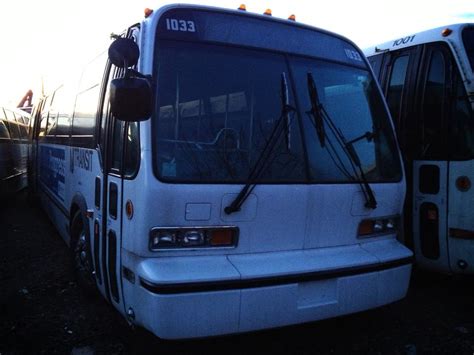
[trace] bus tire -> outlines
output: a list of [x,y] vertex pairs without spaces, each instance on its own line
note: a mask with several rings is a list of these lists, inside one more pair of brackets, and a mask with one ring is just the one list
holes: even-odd
[[75,214],[71,222],[71,237],[73,257],[73,263],[75,275],[79,286],[89,295],[94,295],[97,291],[95,276],[93,267],[89,235],[85,225],[81,211],[79,209]]

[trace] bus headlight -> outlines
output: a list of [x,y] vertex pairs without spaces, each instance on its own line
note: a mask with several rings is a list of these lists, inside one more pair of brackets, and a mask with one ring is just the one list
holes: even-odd
[[357,234],[358,238],[370,237],[388,234],[396,234],[399,230],[400,220],[400,216],[392,216],[390,217],[383,217],[371,219],[362,220],[359,225]]
[[224,227],[160,227],[152,228],[150,232],[149,243],[149,249],[152,251],[167,249],[186,248],[204,248],[227,247],[234,247],[237,245],[238,235],[238,228],[236,227],[222,226]]

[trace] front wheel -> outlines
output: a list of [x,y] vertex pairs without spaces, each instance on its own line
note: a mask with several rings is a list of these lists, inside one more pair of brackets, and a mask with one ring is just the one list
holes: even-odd
[[96,292],[96,283],[94,269],[93,267],[90,243],[81,212],[79,210],[73,217],[71,225],[71,237],[74,262],[74,268],[77,280],[80,286],[89,294]]

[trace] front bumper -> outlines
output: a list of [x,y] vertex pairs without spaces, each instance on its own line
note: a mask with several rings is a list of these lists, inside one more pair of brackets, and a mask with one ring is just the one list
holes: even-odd
[[124,258],[124,263],[133,262],[138,281],[134,284],[124,281],[123,286],[126,309],[132,307],[136,316],[136,323],[148,329],[160,337],[170,339],[201,337],[243,332],[313,321],[365,310],[387,304],[403,298],[407,292],[411,270],[412,253],[395,240],[384,240],[356,245],[309,250],[241,255],[185,257],[142,259],[135,257]]

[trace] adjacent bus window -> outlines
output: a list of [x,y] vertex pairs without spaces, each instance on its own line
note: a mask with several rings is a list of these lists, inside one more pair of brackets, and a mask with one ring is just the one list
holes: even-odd
[[474,158],[474,113],[471,104],[468,99],[464,85],[460,76],[456,71],[455,87],[453,108],[451,124],[450,155],[450,160],[466,160]]
[[433,51],[431,56],[427,78],[424,89],[424,93],[422,101],[422,113],[420,125],[420,137],[418,153],[418,159],[434,159],[447,160],[446,135],[444,131],[444,118],[446,102],[446,83],[445,60],[442,51]]
[[406,75],[409,61],[409,55],[405,55],[399,57],[394,60],[387,92],[387,102],[392,116],[398,133],[399,133],[401,112],[400,111],[402,103],[403,91],[405,84]]
[[463,30],[463,32],[462,36],[465,49],[471,66],[471,69],[474,73],[474,27],[468,27]]

